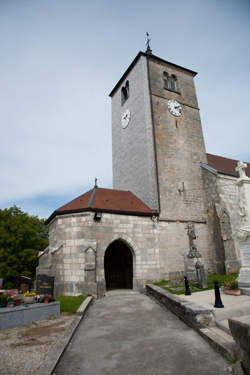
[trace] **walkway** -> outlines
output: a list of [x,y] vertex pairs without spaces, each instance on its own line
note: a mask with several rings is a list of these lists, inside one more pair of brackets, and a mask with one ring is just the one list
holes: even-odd
[[175,375],[179,374],[192,375],[224,375],[229,374],[228,367],[231,365],[218,354],[192,329],[188,327],[175,316],[145,295],[130,291],[132,292],[109,293],[105,298],[95,301],[88,311],[87,315],[81,323],[71,343],[62,358],[55,371],[55,375]]

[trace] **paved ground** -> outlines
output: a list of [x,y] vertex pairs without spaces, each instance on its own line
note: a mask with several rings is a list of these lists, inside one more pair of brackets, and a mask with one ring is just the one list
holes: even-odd
[[174,315],[146,296],[135,292],[129,293],[117,293],[109,295],[102,299],[95,301],[88,311],[87,315],[81,323],[71,343],[62,358],[55,371],[56,375],[164,375],[175,375],[179,374],[192,375],[219,375],[230,374],[229,369],[230,364],[210,347],[195,331],[188,327]]
[[201,292],[194,293],[190,296],[181,295],[180,298],[188,300],[213,309],[215,315],[216,321],[218,321],[234,317],[240,317],[246,315],[250,315],[250,296],[245,295],[237,296],[228,295],[221,291],[221,298],[225,308],[214,308],[215,298],[214,294],[214,290],[209,290]]

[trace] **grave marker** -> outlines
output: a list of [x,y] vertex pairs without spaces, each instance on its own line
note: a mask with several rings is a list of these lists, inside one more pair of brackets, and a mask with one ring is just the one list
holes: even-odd
[[31,278],[24,276],[18,276],[16,279],[16,289],[19,289],[17,290],[22,292],[20,293],[27,293],[25,292],[30,291],[32,282]]
[[53,296],[54,290],[54,277],[53,277],[46,275],[39,274],[38,276],[37,274],[36,286],[37,294],[41,294],[40,295],[44,294],[48,294],[52,296]]

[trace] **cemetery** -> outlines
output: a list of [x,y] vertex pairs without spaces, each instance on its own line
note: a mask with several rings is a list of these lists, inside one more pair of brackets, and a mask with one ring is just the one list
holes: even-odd
[[23,276],[17,277],[16,284],[16,289],[7,290],[1,289],[0,292],[0,330],[11,328],[21,325],[30,324],[35,321],[46,319],[53,316],[60,316],[60,303],[54,300],[53,295],[54,279],[45,275],[39,275],[36,282],[36,291],[30,289],[32,280],[30,278]]

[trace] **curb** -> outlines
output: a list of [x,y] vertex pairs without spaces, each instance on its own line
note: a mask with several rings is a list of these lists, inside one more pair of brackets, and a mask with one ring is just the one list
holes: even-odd
[[218,352],[230,361],[235,361],[237,358],[235,344],[233,337],[216,326],[215,318],[212,309],[206,308],[194,302],[189,302],[158,287],[154,285],[148,284],[146,286],[147,295],[152,297],[162,305],[166,307],[180,319],[186,323],[189,326],[194,329]]
[[43,363],[37,370],[33,375],[52,375],[62,355],[66,349],[68,345],[85,314],[93,299],[93,297],[89,295],[83,302],[76,312],[76,316],[62,337],[58,341],[55,345],[49,352],[46,357]]

